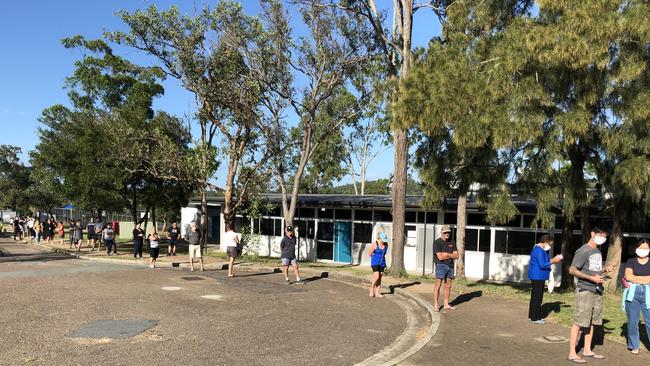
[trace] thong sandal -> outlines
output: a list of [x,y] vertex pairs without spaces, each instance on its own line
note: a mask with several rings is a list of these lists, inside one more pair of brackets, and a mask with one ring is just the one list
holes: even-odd
[[587,361],[579,357],[572,358],[570,357],[569,356],[568,360],[574,363],[582,364],[586,364],[587,362]]
[[588,354],[584,354],[583,352],[582,356],[585,357],[590,357],[596,359],[603,359],[606,357],[604,356],[596,353]]

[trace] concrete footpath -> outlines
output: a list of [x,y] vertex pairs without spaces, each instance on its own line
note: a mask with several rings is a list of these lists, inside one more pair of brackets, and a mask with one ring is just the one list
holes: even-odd
[[[527,320],[528,305],[526,301],[507,299],[483,294],[479,291],[461,294],[453,293],[452,297],[456,310],[442,311],[436,318],[436,331],[434,336],[420,349],[407,359],[400,362],[400,365],[466,365],[470,364],[491,365],[550,365],[573,364],[567,360],[569,328],[561,325],[549,323],[542,325],[531,324]],[[650,360],[650,349],[642,345],[641,354],[637,356],[631,354],[624,344],[600,337],[593,351],[606,356],[602,359],[585,358],[590,365],[635,365],[648,364]],[[433,298],[433,284],[395,280],[387,277],[384,282],[385,291],[396,289],[401,289],[417,296],[431,305]],[[330,269],[331,276],[359,284],[368,283],[368,279],[358,272],[346,271],[340,268]],[[187,256],[163,257],[159,261],[161,266],[172,266],[172,263],[180,263],[182,268],[186,266]],[[105,253],[97,254],[82,253],[82,258],[103,261],[115,261],[116,257],[107,258]],[[273,270],[273,265],[256,265],[247,264],[237,266],[237,271],[266,269]],[[205,260],[208,268],[221,268],[225,264],[224,260],[210,258]],[[304,269],[305,277],[321,271],[328,271],[327,266],[317,269]],[[136,263],[146,265],[146,261],[125,258],[124,263]]]

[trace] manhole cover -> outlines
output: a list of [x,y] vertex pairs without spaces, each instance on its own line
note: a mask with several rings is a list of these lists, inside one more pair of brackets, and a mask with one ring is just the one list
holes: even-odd
[[134,319],[130,320],[101,320],[86,324],[67,337],[84,338],[108,338],[112,339],[129,338],[137,335],[153,327],[157,324],[157,320],[147,320]]
[[196,276],[194,277],[183,277],[180,279],[187,281],[200,281],[205,279],[201,277],[196,277]]

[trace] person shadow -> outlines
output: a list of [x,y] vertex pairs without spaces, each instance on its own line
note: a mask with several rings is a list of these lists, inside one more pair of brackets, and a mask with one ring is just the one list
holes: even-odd
[[555,301],[557,302],[544,303],[541,308],[542,313],[542,317],[544,318],[548,317],[551,313],[560,313],[562,308],[566,308],[571,306],[569,305],[564,304],[566,303],[559,301]]
[[[639,331],[640,339],[641,343],[645,346],[646,349],[650,351],[650,345],[649,336],[646,329],[644,325],[644,323],[640,323],[639,326]],[[626,337],[628,333],[628,325],[629,324],[625,323],[621,326],[620,336],[622,337]],[[650,320],[645,320],[644,318],[644,322],[649,321],[650,321]]]
[[478,290],[480,291],[475,291],[468,293],[464,293],[459,295],[453,300],[449,303],[449,305],[454,306],[471,301],[472,299],[477,298],[482,296],[482,291]]

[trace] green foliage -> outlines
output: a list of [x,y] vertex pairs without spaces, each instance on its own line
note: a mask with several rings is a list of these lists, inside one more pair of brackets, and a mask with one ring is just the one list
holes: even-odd
[[19,160],[18,155],[21,151],[21,148],[10,145],[0,145],[0,207],[8,208],[22,212],[28,211],[29,207],[31,201],[28,192],[30,181],[30,169],[24,166]]

